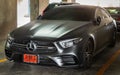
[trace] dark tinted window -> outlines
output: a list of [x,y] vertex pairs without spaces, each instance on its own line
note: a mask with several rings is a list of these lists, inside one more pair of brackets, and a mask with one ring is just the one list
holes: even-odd
[[68,20],[81,21],[89,21],[93,19],[94,15],[94,11],[92,9],[88,9],[81,7],[83,8],[79,7],[58,7],[53,9],[52,9],[49,11],[45,13],[44,14],[42,17],[42,19],[51,20]]
[[56,7],[61,6],[70,5],[79,4],[77,3],[51,3],[53,4],[49,4],[45,10],[43,11],[44,13],[49,10]]

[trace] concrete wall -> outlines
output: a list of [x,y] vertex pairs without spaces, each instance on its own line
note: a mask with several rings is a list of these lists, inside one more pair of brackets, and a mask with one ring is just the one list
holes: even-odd
[[67,0],[67,2],[68,2],[71,3],[69,2],[75,3],[75,0]]
[[49,0],[39,0],[39,14],[42,14],[43,10],[48,6],[49,2]]
[[31,13],[30,11],[31,14],[30,15],[31,21],[36,19],[41,13],[42,15],[42,11],[46,8],[49,3],[49,0],[30,0],[30,9]]
[[17,0],[0,0],[0,40],[2,40],[6,38],[7,34],[11,31],[16,28],[17,24]]
[[39,0],[30,0],[30,15],[31,21],[36,19],[38,17],[39,13]]

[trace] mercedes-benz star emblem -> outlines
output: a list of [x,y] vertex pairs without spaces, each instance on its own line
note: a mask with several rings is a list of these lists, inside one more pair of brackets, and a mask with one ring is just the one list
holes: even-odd
[[27,50],[31,51],[35,51],[37,48],[36,44],[32,41],[31,40],[29,44],[28,42],[26,49],[27,47]]

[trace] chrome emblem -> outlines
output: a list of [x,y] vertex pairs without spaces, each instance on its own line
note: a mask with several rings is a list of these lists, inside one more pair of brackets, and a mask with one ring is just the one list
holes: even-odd
[[32,41],[31,40],[29,44],[28,42],[26,49],[27,47],[27,50],[31,51],[35,51],[37,48],[36,44]]

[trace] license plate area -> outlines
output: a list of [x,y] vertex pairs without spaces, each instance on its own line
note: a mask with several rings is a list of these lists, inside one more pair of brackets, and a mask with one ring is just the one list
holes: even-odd
[[39,56],[38,55],[28,54],[24,54],[23,57],[23,62],[27,63],[31,63],[36,64],[38,63],[38,60]]

